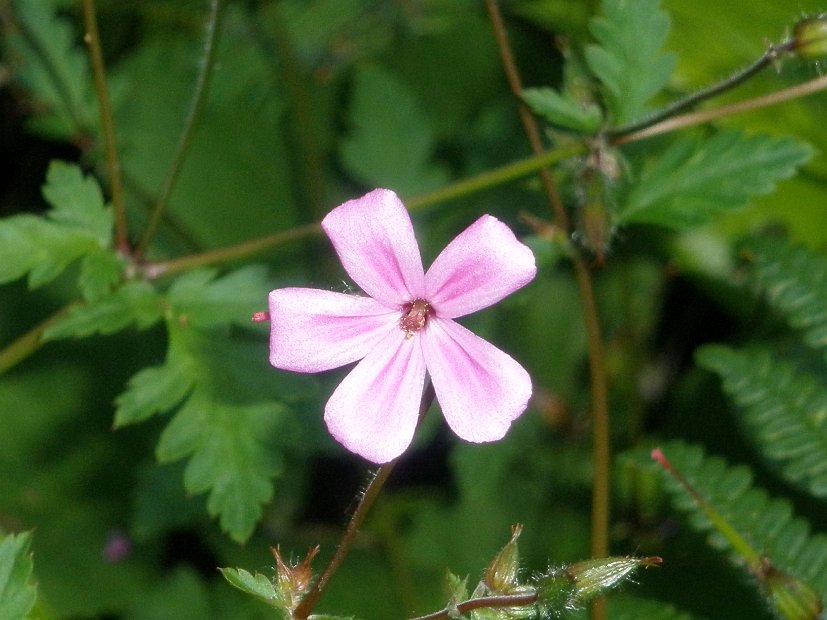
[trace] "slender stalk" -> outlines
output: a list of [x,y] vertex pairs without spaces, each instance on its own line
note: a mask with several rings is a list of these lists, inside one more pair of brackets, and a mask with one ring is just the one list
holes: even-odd
[[[541,153],[457,182],[440,189],[418,196],[404,200],[410,210],[420,209],[441,202],[477,192],[524,177],[552,164],[559,162],[585,152],[585,146],[581,143],[570,144]],[[279,232],[238,244],[166,261],[146,263],[141,269],[145,276],[152,279],[197,267],[241,259],[286,243],[312,236],[321,232],[320,225],[314,223]]]
[[816,93],[827,88],[827,75],[823,75],[806,82],[772,93],[713,109],[689,113],[667,119],[659,123],[634,132],[621,135],[613,140],[613,144],[619,145],[697,125],[728,116],[777,104],[786,101]]
[[627,134],[635,133],[671,117],[678,113],[706,100],[732,89],[741,84],[760,72],[784,54],[793,50],[796,45],[795,40],[791,39],[778,44],[770,46],[763,55],[746,67],[727,78],[708,87],[690,94],[680,99],[645,119],[627,126],[611,130],[607,132],[609,136],[623,136]]
[[[306,620],[349,551],[358,530],[378,496],[383,486],[399,459],[397,458],[379,467],[371,481],[361,497],[359,503],[350,520],[340,543],[333,556],[312,588],[293,612],[293,620]],[[436,396],[432,385],[429,381],[422,395],[417,428],[421,423]]]
[[20,336],[0,351],[0,375],[6,372],[38,350],[43,343],[43,335],[48,328],[63,318],[74,305],[69,304],[54,313],[24,334]]
[[161,187],[158,199],[136,250],[136,256],[140,257],[144,255],[152,238],[156,231],[162,216],[169,202],[170,196],[177,181],[192,140],[194,129],[203,110],[215,60],[216,43],[223,0],[211,0],[207,23],[207,33],[204,43],[203,54],[190,105],[168,173]]
[[[587,263],[580,253],[573,251],[571,255],[583,305],[584,320],[588,336],[592,402],[594,479],[592,502],[592,540],[591,551],[593,557],[604,557],[608,555],[609,504],[609,488],[611,452],[609,428],[608,389],[601,332],[594,295],[592,278]],[[521,120],[532,149],[537,154],[544,152],[539,130],[532,114],[521,101],[522,83],[508,40],[504,24],[496,0],[486,0],[486,5],[492,24],[509,85],[518,104]],[[570,220],[549,170],[544,168],[539,171],[541,179],[557,224],[568,236],[571,232]],[[592,620],[602,620],[606,618],[605,599],[599,598],[592,604]]]
[[98,30],[94,0],[82,0],[86,34],[84,38],[89,48],[96,93],[99,105],[106,157],[111,186],[111,195],[115,218],[115,238],[116,248],[124,255],[130,254],[124,199],[113,114],[106,84],[106,78]]
[[531,605],[536,602],[538,597],[536,591],[516,594],[501,595],[482,597],[465,601],[453,607],[448,608],[423,616],[417,617],[411,620],[441,620],[445,619],[456,618],[457,614],[461,615],[477,609],[485,609],[521,607]]

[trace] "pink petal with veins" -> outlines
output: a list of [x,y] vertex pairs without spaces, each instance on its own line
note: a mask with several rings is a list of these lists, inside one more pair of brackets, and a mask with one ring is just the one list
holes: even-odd
[[408,212],[394,192],[383,189],[377,189],[360,198],[346,202],[329,213],[322,222],[322,227],[330,239],[347,273],[368,295],[390,308],[398,308],[403,304],[411,301],[424,293],[424,274],[419,251]]
[[399,313],[390,310],[371,298],[320,290],[300,288],[286,288],[272,291],[269,296],[270,322],[270,363],[277,368],[300,372],[318,372],[338,367],[360,359],[379,344],[389,332],[404,336],[399,327]]
[[535,259],[530,249],[518,240],[507,226],[492,216],[484,215],[453,239],[437,257],[425,276],[426,298],[432,305],[437,315],[443,318],[454,318],[463,316],[494,304],[525,285],[533,279],[536,273]]
[[508,355],[452,320],[433,318],[422,335],[422,347],[428,371],[444,416],[451,429],[460,437],[470,442],[485,442],[500,439],[505,435],[512,421],[521,415],[525,409],[532,392],[531,380],[525,369]]
[[426,369],[418,338],[406,338],[400,328],[396,333],[391,333],[350,372],[333,393],[326,406],[324,419],[331,434],[348,449],[375,463],[385,463],[401,455],[411,442],[417,423]]

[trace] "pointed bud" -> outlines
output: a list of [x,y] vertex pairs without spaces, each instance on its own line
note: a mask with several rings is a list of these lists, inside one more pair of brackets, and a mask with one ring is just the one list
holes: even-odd
[[311,565],[313,559],[319,551],[319,545],[309,550],[304,560],[297,564],[292,564],[285,562],[280,553],[279,547],[270,548],[276,561],[276,573],[274,584],[279,594],[281,602],[292,612],[300,602],[302,598],[309,590],[313,580]]
[[827,14],[822,14],[815,17],[806,18],[796,23],[793,32],[793,40],[794,44],[793,49],[798,56],[805,60],[816,60],[827,56]]
[[518,575],[519,569],[519,555],[517,541],[524,527],[520,523],[512,526],[512,537],[491,562],[485,571],[483,580],[489,591],[493,594],[509,594],[519,591]]
[[655,556],[641,558],[635,557],[613,557],[587,560],[554,570],[537,582],[538,604],[545,609],[570,609],[577,608],[618,585],[630,576],[632,572],[641,567],[656,566],[662,564],[662,559]]

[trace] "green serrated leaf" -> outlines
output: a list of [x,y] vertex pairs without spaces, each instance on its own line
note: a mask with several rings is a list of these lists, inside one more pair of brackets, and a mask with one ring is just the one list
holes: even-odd
[[623,126],[635,121],[645,113],[647,102],[667,84],[675,67],[675,56],[661,51],[669,30],[670,21],[668,15],[660,9],[660,0],[602,0],[602,16],[596,17],[590,22],[590,30],[600,45],[589,45],[585,51],[586,60],[594,75],[602,82],[605,92],[605,102],[615,126]]
[[559,93],[551,88],[529,88],[522,91],[521,96],[526,103],[535,113],[544,118],[552,125],[589,134],[596,132],[602,124],[602,115],[598,106],[590,103],[585,105],[566,95]]
[[57,223],[89,233],[101,247],[107,248],[111,245],[113,225],[112,211],[104,204],[103,195],[98,182],[91,176],[84,177],[81,171],[76,165],[58,161],[52,161],[47,172],[46,183],[42,188],[43,196],[53,207],[49,213],[49,219]]
[[269,291],[266,278],[266,271],[262,266],[250,265],[217,278],[214,271],[200,270],[188,273],[178,278],[170,288],[167,296],[169,305],[180,319],[191,325],[201,327],[212,327],[231,324],[249,325],[252,314],[266,305],[266,296]]
[[782,475],[794,484],[805,486],[816,497],[827,497],[827,472],[824,465],[827,461],[827,388],[813,376],[800,372],[791,363],[775,359],[766,351],[750,351],[740,352],[724,346],[707,346],[697,351],[697,363],[721,375],[726,390],[742,408],[744,421],[760,446],[764,456],[782,466]]
[[[157,459],[164,464],[189,457],[184,474],[184,486],[190,494],[208,493],[207,508],[210,515],[219,517],[222,528],[238,541],[247,539],[261,515],[261,506],[273,497],[272,479],[280,469],[278,454],[270,445],[277,439],[284,412],[283,407],[275,401],[251,400],[249,394],[235,394],[241,387],[226,381],[227,365],[236,363],[224,351],[232,349],[224,332],[199,330],[172,320],[168,324],[170,335],[168,363],[141,377],[140,384],[129,388],[149,390],[148,382],[153,376],[166,385],[166,391],[130,394],[121,400],[133,408],[126,413],[138,416],[149,415],[174,399],[183,387],[175,381],[180,379],[191,387],[182,404],[162,433],[156,451]],[[183,377],[161,376],[171,369]]]
[[11,534],[0,539],[0,618],[16,619],[21,618],[28,618],[36,600],[37,592],[36,585],[32,577],[33,563],[29,549],[31,541],[31,534],[27,532],[18,534]]
[[126,391],[117,398],[114,426],[117,428],[142,421],[156,414],[168,411],[180,403],[191,389],[194,378],[188,367],[187,360],[178,356],[170,355],[162,366],[145,368],[134,375],[129,381]]
[[80,38],[68,21],[58,15],[57,8],[52,2],[15,2],[15,14],[20,29],[13,29],[10,37],[12,54],[22,60],[17,67],[17,75],[29,90],[33,99],[38,102],[39,111],[32,121],[35,129],[52,138],[69,139],[95,126],[91,119],[97,119],[96,103],[89,74],[88,56],[78,42]]
[[87,254],[82,260],[78,284],[82,295],[85,300],[92,302],[99,300],[112,291],[113,287],[121,280],[124,270],[124,260],[116,253],[106,250]]
[[219,568],[219,570],[227,581],[233,586],[246,593],[254,596],[274,607],[281,609],[282,605],[279,599],[279,595],[270,578],[260,573],[252,574],[243,569],[237,568]]
[[352,130],[343,143],[340,151],[343,164],[354,176],[369,185],[392,188],[399,193],[408,195],[434,188],[447,182],[447,172],[433,163],[432,158],[436,143],[432,123],[421,109],[414,95],[407,86],[386,70],[372,67],[359,70],[355,78],[353,96],[349,110],[349,118]]
[[792,139],[758,135],[746,136],[736,131],[724,131],[703,142],[687,138],[676,141],[641,176],[639,182],[629,192],[616,219],[617,224],[648,223],[678,229],[691,227],[705,222],[714,214],[743,207],[751,197],[769,193],[778,181],[789,177],[812,155],[812,148]]
[[134,324],[138,329],[145,329],[162,318],[162,304],[161,297],[149,283],[142,281],[129,281],[109,295],[73,307],[63,319],[49,327],[43,334],[44,341],[65,338],[78,338],[94,334],[112,334]]
[[809,346],[823,350],[827,348],[827,258],[802,246],[793,245],[783,239],[758,237],[747,241],[746,248],[753,260],[753,273],[772,307],[784,315],[791,326],[804,331],[804,340]]
[[281,410],[274,404],[244,405],[231,405],[218,402],[197,385],[192,395],[163,432],[157,448],[158,461],[167,462],[190,455],[185,471],[185,486],[189,493],[197,494],[209,491],[207,505],[210,516],[219,516],[222,528],[238,541],[246,541],[261,516],[261,505],[270,500],[273,494],[272,479],[279,469],[262,442],[273,437]]

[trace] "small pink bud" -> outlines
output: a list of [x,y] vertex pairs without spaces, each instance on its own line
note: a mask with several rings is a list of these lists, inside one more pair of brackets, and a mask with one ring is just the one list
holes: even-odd
[[264,322],[270,322],[270,316],[268,312],[256,312],[251,316],[251,321],[255,323]]

